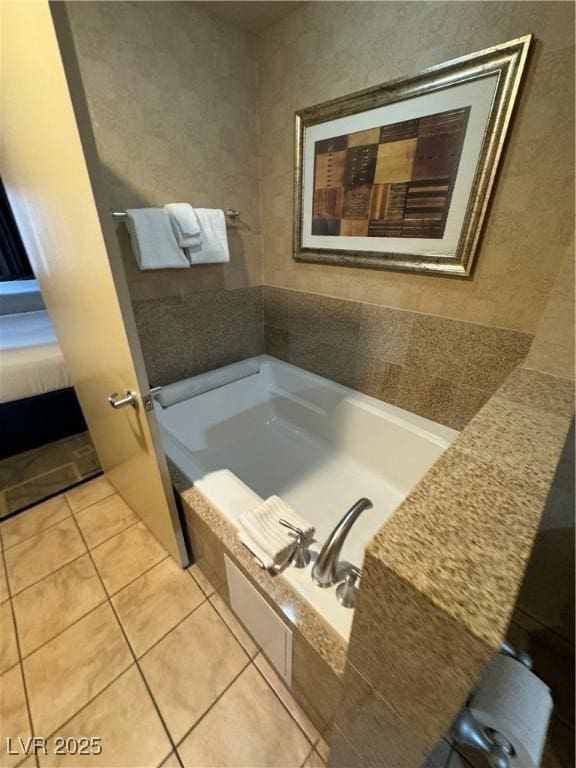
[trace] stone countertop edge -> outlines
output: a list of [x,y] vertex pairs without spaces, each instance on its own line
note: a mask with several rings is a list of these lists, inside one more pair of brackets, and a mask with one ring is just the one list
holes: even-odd
[[574,412],[574,381],[519,366],[506,380],[380,529],[366,548],[372,562],[376,560],[445,614],[454,619],[491,651],[497,650],[506,632]]
[[296,626],[303,636],[338,676],[343,677],[346,660],[347,644],[291,586],[281,575],[272,575],[257,565],[253,557],[238,539],[236,529],[196,488],[190,487],[179,492],[185,506],[189,507],[204,521],[237,561],[290,622]]

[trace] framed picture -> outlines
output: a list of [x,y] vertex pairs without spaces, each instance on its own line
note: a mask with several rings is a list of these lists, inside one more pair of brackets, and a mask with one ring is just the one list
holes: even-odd
[[436,272],[465,276],[471,273],[482,227],[533,35],[529,35],[435,66],[412,77],[397,80],[300,111],[296,115],[296,160],[294,258],[299,261],[425,272]]

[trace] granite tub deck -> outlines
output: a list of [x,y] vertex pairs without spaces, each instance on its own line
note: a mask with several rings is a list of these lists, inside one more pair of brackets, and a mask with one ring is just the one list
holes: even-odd
[[351,634],[343,683],[346,694],[338,710],[331,739],[330,767],[358,765],[389,768],[419,766],[447,730],[475,684],[482,669],[506,634],[518,593],[574,411],[574,382],[521,367],[514,371],[375,536],[366,550],[362,583]]
[[222,554],[227,551],[274,607],[294,628],[294,664],[293,693],[323,734],[330,730],[330,767],[368,766],[414,768],[423,764],[433,749],[442,751],[442,740],[480,675],[482,669],[504,637],[573,413],[574,382],[521,367],[514,371],[382,527],[367,547],[360,592],[348,646],[284,580],[262,571],[237,539],[235,529],[181,476],[173,475],[180,497],[195,558],[228,600]]

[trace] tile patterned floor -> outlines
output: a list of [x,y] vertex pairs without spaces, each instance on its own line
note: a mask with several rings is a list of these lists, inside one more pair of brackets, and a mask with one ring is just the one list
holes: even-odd
[[[210,584],[194,566],[185,571],[179,568],[102,476],[0,523],[2,554],[0,562],[0,766],[31,768],[61,766],[109,768],[178,768],[262,767],[323,768],[328,748],[309,719]],[[56,755],[59,738],[83,737],[101,737],[101,755]],[[18,751],[18,736],[24,740],[33,735],[47,738],[47,755],[6,754],[6,737],[10,735],[13,749]]]
[[101,469],[95,449],[88,432],[83,432],[0,460],[0,518],[38,502],[54,494],[60,493],[77,483],[94,475],[100,473]]

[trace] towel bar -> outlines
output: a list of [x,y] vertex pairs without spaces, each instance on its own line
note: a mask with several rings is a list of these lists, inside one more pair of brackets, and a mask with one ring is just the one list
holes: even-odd
[[[236,218],[240,216],[240,211],[236,209],[228,208],[224,210],[226,217],[231,218]],[[127,215],[126,212],[120,211],[118,212],[111,212],[112,217],[116,219],[125,219]]]

